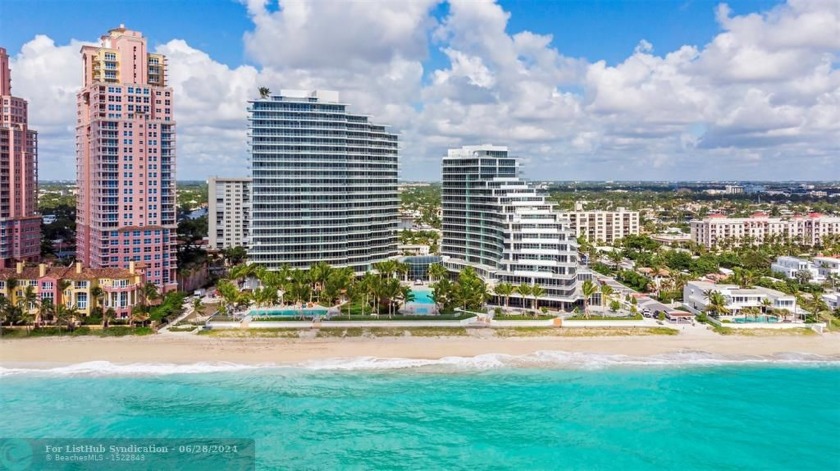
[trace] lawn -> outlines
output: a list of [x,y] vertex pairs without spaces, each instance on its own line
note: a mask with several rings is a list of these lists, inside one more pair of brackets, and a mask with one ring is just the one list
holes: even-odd
[[61,336],[72,337],[88,336],[107,337],[118,337],[130,335],[149,335],[155,333],[152,329],[148,327],[113,326],[106,329],[94,329],[83,326],[70,331],[65,328],[60,329],[55,327],[40,328],[27,331],[26,329],[3,329],[0,338],[22,338],[45,337]]
[[625,328],[563,328],[541,327],[515,327],[511,328],[499,328],[493,329],[497,337],[582,337],[638,336],[663,335],[677,335],[678,331],[673,329],[661,327]]

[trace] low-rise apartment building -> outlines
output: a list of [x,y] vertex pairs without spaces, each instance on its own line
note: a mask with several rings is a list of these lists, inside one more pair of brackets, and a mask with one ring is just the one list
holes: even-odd
[[640,234],[640,219],[638,211],[630,211],[620,206],[614,211],[593,210],[593,211],[578,210],[560,213],[570,221],[570,227],[575,233],[577,238],[584,237],[591,243],[612,245],[617,240],[630,235]]
[[[50,300],[55,306],[60,304],[70,307],[74,307],[81,315],[88,316],[97,305],[103,310],[113,309],[117,318],[127,318],[131,313],[132,307],[140,303],[140,291],[144,280],[142,267],[131,262],[128,270],[117,268],[85,268],[80,261],[69,267],[40,265],[34,266],[26,266],[20,261],[14,268],[0,269],[0,294],[14,304],[25,297],[28,287],[32,288],[39,301]],[[94,296],[96,286],[102,290],[98,299]]]
[[777,238],[781,240],[789,240],[808,245],[816,245],[821,243],[823,237],[830,234],[840,234],[840,217],[823,215],[818,213],[812,213],[806,216],[797,216],[782,218],[773,218],[761,213],[756,213],[750,218],[729,218],[722,215],[713,215],[701,220],[690,221],[691,238],[694,242],[703,245],[708,248],[713,248],[726,241],[738,245],[746,238],[750,238],[753,243],[762,243],[769,238]]

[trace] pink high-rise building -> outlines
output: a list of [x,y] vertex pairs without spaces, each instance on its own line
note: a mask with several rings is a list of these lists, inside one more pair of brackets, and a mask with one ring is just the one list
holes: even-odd
[[146,279],[165,291],[176,289],[175,122],[173,118],[173,92],[166,85],[166,60],[164,56],[147,52],[147,42],[140,32],[129,30],[121,25],[101,37],[101,47],[85,46],[81,49],[84,66],[84,87],[77,95],[77,122],[76,139],[78,194],[77,199],[77,259],[92,268],[129,268],[131,261],[143,263]]
[[28,128],[28,105],[26,100],[11,95],[11,75],[8,56],[4,48],[0,48],[0,268],[14,267],[16,261],[37,261],[40,255],[41,227],[41,218],[37,214],[37,132]]

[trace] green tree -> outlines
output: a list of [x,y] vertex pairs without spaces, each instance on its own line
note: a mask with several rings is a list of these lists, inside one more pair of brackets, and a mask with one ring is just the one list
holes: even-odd
[[522,307],[524,308],[526,305],[527,299],[532,293],[531,285],[523,282],[515,288],[515,292],[519,294],[522,299]]
[[52,319],[55,314],[55,305],[51,299],[43,299],[40,303],[38,310],[38,315],[35,321],[36,326],[41,326],[45,322]]
[[538,306],[538,298],[544,295],[545,291],[543,287],[537,284],[531,286],[530,293],[532,297],[533,301],[532,308],[534,311],[535,317],[537,316]]
[[712,313],[714,317],[718,317],[723,314],[728,314],[730,311],[728,307],[726,297],[719,291],[711,290],[706,293],[707,300],[706,309]]
[[509,306],[509,299],[510,295],[514,293],[515,287],[509,283],[503,282],[496,285],[494,289],[495,294],[499,296],[504,297],[504,304],[506,311]]
[[606,306],[611,297],[615,290],[608,284],[605,283],[600,286],[601,302],[602,306]]
[[446,269],[443,265],[438,263],[434,263],[429,266],[428,272],[433,281],[442,279],[446,277],[448,273]]
[[110,326],[111,322],[115,319],[116,315],[116,311],[111,307],[109,307],[103,312],[102,317],[102,326],[103,330],[108,329]]
[[598,287],[596,283],[589,279],[587,279],[582,283],[581,287],[581,291],[583,295],[584,307],[584,313],[586,318],[589,318],[589,306],[592,296],[598,291]]
[[222,252],[224,258],[228,264],[233,265],[238,265],[244,262],[247,258],[247,249],[241,246],[236,246],[223,249]]

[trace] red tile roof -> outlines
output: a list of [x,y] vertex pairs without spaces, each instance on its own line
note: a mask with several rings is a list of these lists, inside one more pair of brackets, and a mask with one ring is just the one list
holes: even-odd
[[[112,268],[83,268],[81,272],[77,274],[75,264],[69,267],[57,266],[47,267],[45,277],[78,281],[91,280],[103,278],[113,279],[132,278],[134,275],[126,269]],[[0,269],[0,280],[16,279],[21,280],[31,280],[40,278],[40,268],[37,266],[28,266],[23,268],[22,273],[17,273],[16,268]]]

